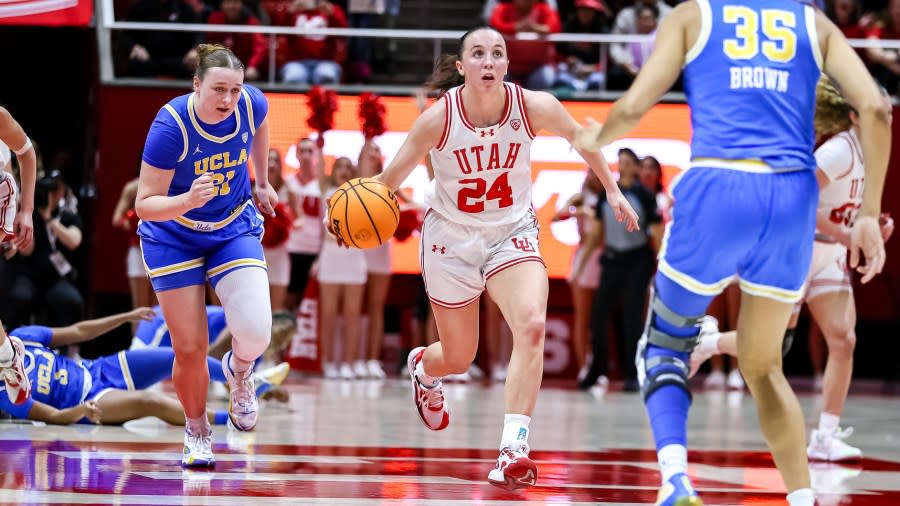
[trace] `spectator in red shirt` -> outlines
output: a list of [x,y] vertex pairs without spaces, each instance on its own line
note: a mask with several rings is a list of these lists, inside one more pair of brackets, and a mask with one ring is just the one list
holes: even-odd
[[546,40],[519,40],[514,37],[522,33],[532,33],[540,36],[560,32],[561,25],[557,12],[541,0],[514,0],[509,3],[501,3],[496,6],[491,16],[490,26],[507,37],[507,48],[509,56],[508,78],[513,81],[522,82],[527,89],[538,90],[549,89],[555,84],[555,46]]
[[[872,73],[881,84],[892,94],[896,94],[898,90],[898,83],[900,83],[900,52],[896,49],[888,49],[879,47],[867,48],[867,55],[872,65]],[[890,0],[888,7],[881,14],[881,18],[867,34],[867,39],[884,40],[900,40],[900,0]]]
[[[259,33],[237,33],[211,32],[206,35],[207,43],[220,44],[230,49],[245,65],[245,79],[250,80],[257,80],[259,76],[259,69],[264,61],[267,46],[265,37]],[[212,12],[207,20],[208,24],[251,25],[256,27],[262,23],[244,7],[243,0],[222,0],[220,10]]]
[[[340,82],[341,74],[341,64],[346,56],[346,40],[339,38],[317,35],[289,37],[287,43],[286,62],[281,69],[282,81],[286,83],[309,84],[335,84]],[[295,0],[290,9],[286,25],[304,28],[348,28],[346,15],[341,7],[326,0]]]

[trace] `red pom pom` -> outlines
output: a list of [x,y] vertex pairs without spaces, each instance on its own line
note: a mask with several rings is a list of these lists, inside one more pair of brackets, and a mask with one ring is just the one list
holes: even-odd
[[359,96],[360,102],[358,115],[361,121],[362,131],[366,139],[370,139],[382,134],[386,131],[386,127],[384,117],[386,112],[385,107],[381,102],[381,96],[369,92],[364,92]]
[[278,203],[274,206],[275,216],[264,214],[264,223],[265,231],[262,240],[263,246],[267,248],[273,248],[284,244],[288,239],[292,226],[294,218],[291,210],[285,203]]
[[400,212],[397,229],[396,230],[394,236],[398,241],[405,241],[411,236],[413,232],[420,229],[422,224],[422,218],[417,210],[413,209],[405,209]]
[[333,128],[334,122],[334,115],[337,109],[337,95],[335,91],[323,88],[319,86],[314,86],[307,92],[307,101],[310,112],[310,116],[307,122],[310,127],[321,134]]

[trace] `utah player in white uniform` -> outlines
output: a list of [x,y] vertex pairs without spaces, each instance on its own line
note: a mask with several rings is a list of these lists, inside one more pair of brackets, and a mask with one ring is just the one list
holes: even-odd
[[[804,297],[795,305],[783,346],[784,354],[790,348],[802,303],[806,303],[812,316],[821,328],[829,350],[823,385],[824,404],[817,428],[812,432],[807,453],[810,460],[833,461],[858,460],[863,455],[860,450],[843,442],[852,433],[852,429],[841,430],[839,426],[852,375],[855,341],[856,309],[847,261],[852,223],[861,204],[865,180],[865,168],[859,136],[859,116],[826,77],[818,83],[815,123],[817,135],[824,136],[835,134],[815,151],[816,173],[820,188],[816,225],[817,230],[811,267],[805,285]],[[700,343],[691,356],[692,373],[711,355],[722,353],[737,355],[736,332],[718,333],[709,328],[701,336]],[[883,240],[887,241],[893,232],[894,222],[885,214],[880,221]],[[885,93],[886,106],[890,106],[890,97]]]
[[[506,383],[505,420],[497,466],[489,475],[490,483],[509,489],[535,485],[538,469],[528,457],[528,427],[542,378],[548,279],[538,248],[538,224],[532,208],[530,145],[535,134],[544,129],[572,141],[580,126],[551,94],[524,90],[503,80],[509,64],[503,36],[488,27],[468,31],[459,41],[458,54],[442,57],[429,85],[443,92],[440,98],[416,120],[400,150],[382,174],[375,177],[394,190],[428,154],[434,167],[435,183],[420,238],[420,259],[426,288],[437,324],[441,342],[414,349],[407,358],[418,412],[426,426],[434,431],[447,428],[450,413],[441,386],[441,377],[467,371],[477,350],[479,323],[479,297],[486,287],[511,327],[514,342]],[[627,221],[630,230],[637,229],[637,216],[624,198],[600,153],[579,151],[601,180],[617,219]]]
[[[0,160],[0,243],[12,239],[12,248],[24,249],[30,245],[33,235],[33,226],[34,192],[36,177],[36,156],[31,141],[18,123],[5,108],[0,107],[0,147],[3,154]],[[21,340],[7,336],[0,321],[0,379],[4,384],[7,395],[14,404],[23,404],[30,396],[31,385],[24,367],[24,356],[25,350]],[[23,192],[18,200],[16,186],[13,176],[6,168],[11,160],[10,151],[14,152],[20,164],[20,176]]]

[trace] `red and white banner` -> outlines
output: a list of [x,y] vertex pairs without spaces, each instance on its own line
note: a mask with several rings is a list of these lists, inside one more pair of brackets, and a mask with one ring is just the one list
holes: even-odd
[[0,3],[0,25],[60,26],[88,26],[93,13],[93,0],[5,0]]

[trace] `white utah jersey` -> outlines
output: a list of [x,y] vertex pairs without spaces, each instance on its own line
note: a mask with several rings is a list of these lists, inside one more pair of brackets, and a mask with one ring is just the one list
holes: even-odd
[[292,253],[318,254],[321,248],[324,232],[322,205],[321,191],[318,178],[314,178],[305,184],[300,181],[298,176],[294,175],[285,180],[286,185],[295,193],[300,202],[301,212],[299,228],[292,228],[286,246],[288,251]]
[[818,208],[820,213],[825,212],[831,222],[841,226],[843,231],[849,233],[857,211],[861,205],[865,178],[864,162],[860,143],[858,138],[852,129],[837,134],[819,147],[815,152],[815,156],[818,168],[825,174],[830,183],[820,191]]
[[443,133],[439,144],[429,152],[434,170],[435,183],[426,197],[426,205],[452,222],[478,226],[516,223],[532,205],[532,175],[530,159],[530,148],[534,133],[529,123],[525,109],[523,92],[518,85],[503,82],[506,93],[506,104],[501,120],[494,126],[476,127],[468,120],[462,100],[462,86],[448,90],[442,97],[446,109]]

